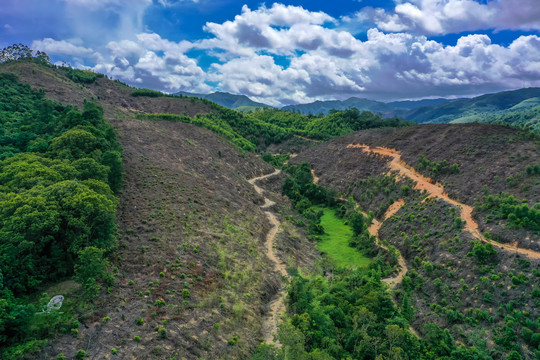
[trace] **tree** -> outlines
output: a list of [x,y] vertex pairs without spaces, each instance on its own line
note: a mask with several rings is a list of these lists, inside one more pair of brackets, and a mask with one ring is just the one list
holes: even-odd
[[79,258],[78,262],[75,266],[75,278],[82,286],[84,295],[87,299],[91,299],[99,295],[99,291],[100,289],[96,282],[99,279],[106,273],[106,268],[108,265],[107,261],[103,259],[104,250],[89,245],[78,253]]
[[354,233],[356,235],[362,234],[366,229],[367,227],[364,216],[360,213],[356,212],[354,212],[349,216],[349,220]]
[[86,157],[99,148],[98,139],[88,131],[80,129],[72,129],[65,132],[61,135],[53,139],[51,143],[51,149],[56,157],[73,160]]
[[101,162],[104,165],[109,167],[108,178],[108,182],[110,187],[114,192],[118,192],[122,185],[122,175],[123,171],[122,160],[122,154],[118,151],[106,151],[103,155]]

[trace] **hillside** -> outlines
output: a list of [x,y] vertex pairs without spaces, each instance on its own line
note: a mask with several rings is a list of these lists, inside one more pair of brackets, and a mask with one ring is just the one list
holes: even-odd
[[188,97],[194,97],[203,98],[211,101],[231,109],[236,109],[244,107],[253,108],[266,108],[271,106],[262,103],[256,102],[250,99],[244,95],[236,95],[224,92],[216,92],[208,94],[200,94],[185,92],[179,92],[175,95],[180,95]]
[[[529,327],[536,328],[537,311],[534,306],[540,281],[540,241],[538,204],[540,200],[540,181],[534,169],[540,157],[540,148],[526,132],[493,125],[469,124],[465,125],[423,125],[404,129],[372,130],[351,134],[320,145],[295,157],[293,163],[309,162],[322,185],[337,189],[343,197],[352,196],[365,212],[372,212],[377,220],[383,219],[398,199],[404,199],[397,212],[381,225],[379,233],[381,239],[398,248],[403,255],[408,269],[397,294],[397,302],[412,302],[415,309],[412,325],[423,337],[428,336],[428,323],[434,323],[449,330],[452,337],[463,344],[481,349],[495,359],[504,358],[516,343],[523,358],[532,359],[534,351],[530,346]],[[520,326],[508,336],[508,328],[515,328]],[[517,313],[526,315],[517,321]],[[484,247],[483,242],[494,247]]]
[[492,115],[502,115],[506,111],[524,110],[531,107],[537,106],[537,100],[533,100],[540,96],[540,88],[527,88],[518,90],[501,92],[492,94],[488,94],[468,99],[455,100],[437,105],[418,108],[411,111],[403,115],[406,119],[420,123],[437,123],[460,122],[471,122],[477,120],[482,121],[482,118]]
[[[60,293],[65,296],[64,302],[70,306],[67,321],[78,324],[44,349],[41,356],[53,358],[62,353],[72,358],[81,348],[97,358],[107,358],[113,348],[123,357],[173,357],[198,358],[204,354],[210,358],[232,357],[245,358],[262,339],[262,328],[268,304],[281,285],[267,257],[264,236],[269,227],[268,221],[259,207],[262,198],[246,180],[273,168],[252,154],[244,154],[220,136],[190,124],[178,122],[137,119],[141,112],[163,111],[189,115],[212,110],[207,103],[179,98],[132,97],[132,88],[100,77],[94,83],[82,85],[63,77],[63,71],[27,62],[0,64],[0,72],[15,73],[35,87],[43,89],[46,97],[80,106],[88,99],[95,99],[105,108],[104,116],[114,128],[123,150],[124,184],[120,193],[116,218],[118,247],[110,261],[114,285],[107,285],[98,298],[89,302],[83,299],[69,272],[65,282],[43,284],[39,289],[51,297]],[[308,244],[302,230],[295,228],[284,218],[275,243],[289,242],[292,237],[296,240],[293,247],[278,245],[283,257],[293,264],[309,271],[318,255]],[[228,343],[233,337],[237,346],[230,350]],[[29,343],[24,345],[29,352],[36,347]],[[156,327],[162,328],[160,337],[156,338]],[[50,328],[50,334],[58,334],[56,328]],[[0,186],[3,192],[12,189]]]

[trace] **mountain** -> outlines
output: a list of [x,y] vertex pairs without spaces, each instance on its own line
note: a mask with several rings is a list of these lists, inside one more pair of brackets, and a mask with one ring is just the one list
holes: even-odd
[[203,98],[214,102],[218,104],[226,107],[232,109],[236,109],[242,107],[250,107],[251,109],[258,108],[267,108],[272,107],[267,104],[256,102],[244,95],[236,95],[224,92],[216,92],[208,94],[201,94],[185,92],[179,92],[174,95],[181,95],[189,97],[194,97]]
[[411,110],[422,107],[427,106],[432,106],[451,101],[454,101],[449,99],[441,98],[437,98],[435,99],[410,100],[408,101],[396,101],[387,103],[387,105],[394,107],[398,109],[404,109]]
[[507,112],[527,110],[539,105],[540,88],[527,88],[518,90],[501,92],[492,94],[488,94],[468,99],[461,99],[430,106],[421,107],[413,110],[403,115],[406,119],[420,123],[434,123],[465,122],[480,121],[484,118],[491,115],[502,115]]
[[332,110],[345,110],[351,108],[356,108],[361,111],[370,111],[375,113],[388,114],[393,114],[396,112],[396,108],[387,104],[380,102],[356,97],[352,97],[343,101],[337,100],[321,101],[317,101],[305,104],[289,105],[282,108],[283,110],[294,111],[306,114],[318,114],[322,113],[326,115]]

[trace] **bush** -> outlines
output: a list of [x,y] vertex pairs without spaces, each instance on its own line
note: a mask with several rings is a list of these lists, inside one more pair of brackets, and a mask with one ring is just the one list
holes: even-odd
[[162,339],[166,339],[167,337],[167,330],[163,327],[158,327],[157,331],[158,333],[158,337]]

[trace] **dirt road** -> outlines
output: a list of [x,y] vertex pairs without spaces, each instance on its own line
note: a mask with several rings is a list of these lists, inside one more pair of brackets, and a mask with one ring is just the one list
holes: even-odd
[[435,182],[431,179],[422,175],[409,165],[401,160],[401,154],[398,150],[381,147],[370,148],[370,146],[362,144],[351,144],[346,147],[353,149],[358,148],[367,153],[374,153],[393,158],[388,164],[392,171],[397,171],[400,176],[409,178],[416,182],[415,189],[424,190],[432,197],[441,199],[455,206],[460,209],[460,216],[465,224],[464,230],[469,232],[477,239],[487,243],[490,243],[502,249],[520,254],[535,259],[540,259],[540,253],[529,249],[519,248],[514,245],[498,243],[494,242],[487,238],[480,232],[477,224],[472,217],[472,213],[475,208],[450,198],[440,183]]
[[[279,343],[274,341],[274,334],[280,321],[280,316],[286,310],[284,300],[286,293],[282,287],[274,297],[270,303],[270,311],[263,324],[263,332],[264,342],[267,344],[273,344],[279,347]],[[272,226],[266,235],[265,245],[267,250],[267,256],[274,265],[272,268],[282,276],[287,277],[286,266],[278,257],[274,248],[274,239],[279,230],[281,223],[273,213],[269,211],[264,212]],[[258,194],[263,195],[265,191],[255,184],[257,181],[277,175],[281,172],[278,168],[277,170],[270,174],[264,175],[248,180]],[[274,205],[276,203],[264,196],[265,203],[261,205],[261,209],[266,209]]]

